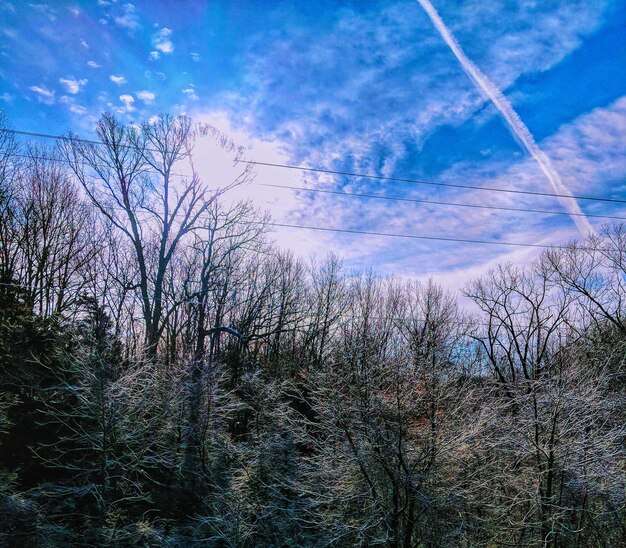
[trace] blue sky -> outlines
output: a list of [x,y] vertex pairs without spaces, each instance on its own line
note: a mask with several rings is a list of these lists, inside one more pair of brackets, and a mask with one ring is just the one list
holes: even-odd
[[[61,0],[47,3],[0,2],[0,104],[16,129],[60,133],[71,130],[89,137],[101,112],[110,110],[127,122],[143,120],[159,112],[184,113],[222,129],[247,148],[248,159],[398,177],[545,192],[553,191],[542,170],[514,136],[493,104],[477,89],[417,1],[397,2],[212,2],[101,1],[65,2]],[[569,190],[575,194],[626,198],[626,6],[621,0],[530,0],[454,1],[432,0],[433,6],[470,59],[508,99]],[[250,197],[279,222],[436,236],[555,244],[580,235],[570,216],[542,215],[351,198],[250,185],[236,191],[234,197]],[[405,276],[436,277],[448,285],[458,285],[502,261],[526,262],[537,250],[323,233],[292,229],[275,231],[275,240],[305,256],[335,251],[352,266]],[[494,193],[343,177],[307,175],[259,166],[256,182],[413,198],[564,211],[563,204],[554,198]],[[580,201],[584,213],[626,216],[626,209],[618,204]],[[213,169],[205,157],[206,177],[228,176],[227,170]],[[602,219],[588,219],[597,230]]]

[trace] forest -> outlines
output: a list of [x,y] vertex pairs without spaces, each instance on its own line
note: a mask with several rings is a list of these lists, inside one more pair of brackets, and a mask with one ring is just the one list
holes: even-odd
[[[626,546],[626,224],[611,224],[586,239],[552,246],[523,267],[505,263],[469,283],[456,295],[432,281],[420,282],[348,270],[334,254],[306,262],[272,243],[270,217],[252,203],[228,201],[229,190],[254,178],[243,150],[215,128],[168,114],[130,126],[105,113],[96,126],[97,142],[68,136],[50,143],[18,138],[5,114],[0,118],[0,387],[0,546],[196,546],[611,547]],[[208,138],[240,167],[237,178],[208,185],[193,168],[194,147],[200,137]]]

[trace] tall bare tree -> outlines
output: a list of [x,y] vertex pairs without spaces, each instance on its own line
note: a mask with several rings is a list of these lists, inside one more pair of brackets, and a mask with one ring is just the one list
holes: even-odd
[[485,407],[490,418],[489,435],[476,446],[486,467],[478,475],[482,486],[489,485],[489,492],[474,492],[474,499],[492,498],[488,513],[494,521],[505,520],[501,531],[491,530],[499,542],[551,547],[568,546],[581,534],[581,512],[589,518],[580,489],[596,492],[598,500],[610,500],[621,487],[620,474],[614,469],[610,474],[612,487],[599,483],[598,467],[609,470],[623,435],[623,426],[608,419],[621,406],[617,399],[604,399],[610,382],[604,362],[591,366],[584,355],[578,354],[582,330],[576,294],[554,283],[544,259],[523,270],[506,265],[473,282],[466,291],[483,312],[473,335],[480,345],[485,364],[493,376],[493,391],[486,391]]
[[[245,164],[240,174],[217,190],[209,191],[196,172],[192,159],[195,141],[199,134],[210,134],[223,149],[233,152],[236,161],[242,152],[230,141],[211,126],[193,127],[189,118],[160,115],[156,121],[145,122],[139,126],[124,126],[110,114],[105,114],[97,125],[96,131],[100,142],[95,144],[71,137],[61,143],[61,148],[71,167],[96,209],[132,243],[138,270],[137,288],[140,295],[144,329],[144,349],[151,359],[156,359],[158,343],[165,328],[164,318],[172,311],[166,308],[164,292],[166,277],[174,257],[182,242],[205,224],[206,214],[213,200],[228,189],[249,179],[251,172],[250,164]],[[173,302],[169,307],[176,307],[181,303]]]

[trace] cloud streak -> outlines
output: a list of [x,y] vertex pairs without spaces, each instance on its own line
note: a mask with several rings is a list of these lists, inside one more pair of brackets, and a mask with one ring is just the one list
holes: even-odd
[[174,46],[170,38],[169,38],[172,34],[172,30],[166,27],[162,27],[153,37],[153,42],[155,49],[164,54],[171,54],[174,50]]
[[86,79],[61,78],[60,78],[59,81],[66,89],[68,93],[72,94],[76,94],[80,92],[83,87],[87,84],[88,80]]
[[[528,152],[535,160],[550,183],[555,193],[571,196],[571,193],[564,183],[548,157],[537,144],[532,134],[499,88],[489,80],[485,74],[468,58],[429,0],[417,0],[426,13],[441,36],[459,62],[464,71],[468,75],[478,88],[496,107],[502,115],[512,131]],[[571,198],[558,198],[565,210],[569,212],[580,233],[584,236],[595,233],[592,227],[573,197]]]
[[122,75],[110,75],[109,77],[110,81],[111,81],[116,84],[119,85],[127,83],[127,82],[126,78]]

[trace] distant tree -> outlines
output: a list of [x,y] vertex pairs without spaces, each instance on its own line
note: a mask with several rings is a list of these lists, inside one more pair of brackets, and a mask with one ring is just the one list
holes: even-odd
[[623,223],[604,227],[600,236],[593,236],[580,243],[574,242],[562,249],[551,250],[543,255],[543,261],[546,269],[551,275],[553,282],[570,292],[576,297],[580,306],[586,313],[586,320],[594,322],[608,322],[626,337],[626,227]]
[[[524,270],[506,265],[473,282],[466,291],[483,312],[474,337],[480,343],[485,364],[492,372],[494,389],[485,400],[490,434],[474,446],[486,466],[477,477],[481,487],[471,495],[474,500],[484,500],[492,521],[491,537],[500,542],[553,547],[569,546],[589,536],[590,528],[597,528],[604,519],[595,520],[621,496],[624,483],[614,459],[624,434],[623,425],[610,420],[623,404],[618,399],[607,397],[610,381],[605,364],[600,362],[591,367],[581,349],[585,347],[574,294],[555,286],[543,262],[538,262]],[[582,514],[590,519],[584,492],[593,492],[595,501],[605,506],[585,524]],[[607,536],[598,543],[610,542]]]
[[[17,207],[15,200],[17,187],[16,178],[19,167],[19,159],[16,155],[20,153],[20,147],[13,133],[7,132],[0,132],[0,283],[5,284],[0,287],[0,295],[9,288],[9,284],[13,283],[16,269],[15,265],[17,250],[17,243],[19,239],[17,223]],[[11,129],[5,113],[0,110],[0,129],[7,130]]]
[[310,400],[315,419],[309,424],[311,452],[304,460],[307,471],[303,476],[303,490],[309,503],[309,511],[316,516],[327,542],[350,544],[387,544],[393,546],[410,546],[442,542],[450,535],[449,527],[441,518],[453,487],[445,484],[446,469],[453,453],[475,430],[460,428],[464,385],[456,380],[456,357],[462,337],[458,311],[453,300],[435,285],[400,285],[370,277],[353,279],[349,289],[349,307],[341,321],[331,354],[320,370],[311,372]]

